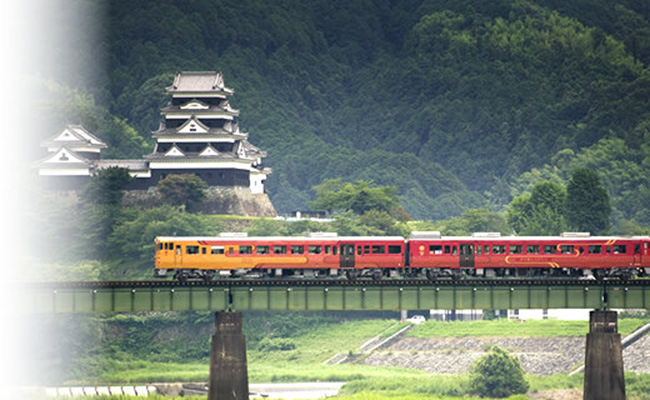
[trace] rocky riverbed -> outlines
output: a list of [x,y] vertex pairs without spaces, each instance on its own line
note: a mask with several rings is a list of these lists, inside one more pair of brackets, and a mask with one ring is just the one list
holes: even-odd
[[[474,361],[484,355],[494,345],[500,346],[519,358],[525,371],[530,374],[547,375],[558,373],[567,373],[583,362],[585,355],[585,337],[567,338],[431,338],[423,339],[406,337],[398,340],[388,347],[374,352],[365,358],[365,364],[376,366],[394,366],[424,370],[430,373],[464,373],[469,371]],[[650,373],[650,334],[641,339],[623,352],[625,370],[629,372],[639,372]]]

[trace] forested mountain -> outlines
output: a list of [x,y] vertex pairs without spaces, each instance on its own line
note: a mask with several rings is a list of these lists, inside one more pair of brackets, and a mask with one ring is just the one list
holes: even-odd
[[272,200],[280,213],[305,207],[314,194],[310,189],[327,178],[362,179],[397,186],[405,210],[419,219],[438,219],[460,214],[464,208],[486,206],[498,210],[542,179],[565,181],[573,169],[586,165],[599,173],[611,194],[617,219],[630,219],[648,225],[647,208],[650,198],[650,71],[650,2],[634,0],[499,0],[484,2],[457,0],[256,1],[170,0],[146,1],[111,0],[103,8],[102,27],[94,55],[106,68],[90,80],[80,77],[78,90],[94,99],[97,108],[109,115],[95,121],[95,131],[114,147],[114,154],[129,157],[150,151],[132,135],[136,134],[147,141],[160,120],[159,109],[167,100],[163,89],[171,83],[175,70],[222,70],[228,86],[235,88],[234,107],[241,110],[241,124],[253,143],[268,152],[267,164],[275,170],[267,183]]

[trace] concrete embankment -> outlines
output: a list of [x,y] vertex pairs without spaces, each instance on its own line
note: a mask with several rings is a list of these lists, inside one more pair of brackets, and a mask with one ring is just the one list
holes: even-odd
[[[559,373],[567,373],[585,361],[585,337],[543,338],[431,338],[422,339],[406,337],[400,339],[389,347],[374,352],[366,357],[364,361],[365,365],[382,366],[393,366],[418,369],[431,373],[464,373],[469,371],[474,361],[484,355],[492,346],[497,345],[519,357],[526,372],[531,374],[548,375]],[[623,353],[625,371],[650,373],[650,335],[645,335],[632,346],[625,349]]]

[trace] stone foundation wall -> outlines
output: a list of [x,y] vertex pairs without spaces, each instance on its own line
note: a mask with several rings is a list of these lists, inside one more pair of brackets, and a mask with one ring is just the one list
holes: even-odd
[[[249,188],[235,187],[210,187],[207,191],[207,197],[202,204],[195,207],[194,211],[198,211],[207,214],[217,214],[246,216],[269,217],[276,217],[277,213],[267,194],[252,194]],[[135,206],[145,208],[151,208],[163,205],[163,200],[158,191],[154,187],[145,191],[135,190],[125,192],[123,203],[126,207]]]

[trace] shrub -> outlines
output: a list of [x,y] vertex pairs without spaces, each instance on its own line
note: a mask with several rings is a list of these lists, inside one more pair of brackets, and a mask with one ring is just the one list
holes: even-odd
[[517,394],[525,394],[529,387],[529,383],[525,380],[523,369],[517,357],[510,355],[504,350],[495,345],[488,354],[478,360],[473,366],[470,387],[471,392],[486,397],[502,398]]

